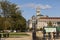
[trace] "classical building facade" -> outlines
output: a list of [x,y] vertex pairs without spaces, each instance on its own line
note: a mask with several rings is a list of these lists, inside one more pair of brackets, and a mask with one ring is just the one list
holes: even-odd
[[32,22],[33,18],[32,20],[33,17],[35,17],[37,21],[36,28],[39,29],[45,27],[47,27],[49,21],[50,22],[51,22],[53,26],[60,26],[60,17],[52,17],[41,15],[40,10],[40,8],[38,6],[36,9],[36,16],[33,16],[32,15],[31,19],[28,20],[28,27],[30,28],[34,27],[32,26]]

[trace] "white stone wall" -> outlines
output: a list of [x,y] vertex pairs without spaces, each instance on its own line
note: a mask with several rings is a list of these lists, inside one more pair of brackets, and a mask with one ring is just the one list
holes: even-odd
[[[57,22],[60,22],[60,19],[38,19],[37,22],[36,28],[39,29],[47,26],[49,21],[51,21],[53,25],[54,26],[58,26]],[[32,21],[30,21],[29,28],[32,28]]]
[[29,26],[29,28],[32,28],[32,23],[30,23]]

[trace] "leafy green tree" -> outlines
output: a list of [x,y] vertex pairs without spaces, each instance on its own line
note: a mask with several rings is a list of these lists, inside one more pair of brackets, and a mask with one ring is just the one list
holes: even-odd
[[50,27],[53,26],[51,21],[49,21],[48,23],[48,27],[49,25]]
[[0,17],[0,30],[3,30],[2,23],[3,25],[3,19],[4,18]]
[[2,16],[3,19],[2,24],[3,29],[4,29],[8,30],[6,29],[15,30],[20,30],[21,31],[26,30],[26,22],[25,18],[21,15],[21,10],[17,10],[19,9],[16,4],[13,4],[7,1],[3,2],[0,2],[2,11],[3,18]]

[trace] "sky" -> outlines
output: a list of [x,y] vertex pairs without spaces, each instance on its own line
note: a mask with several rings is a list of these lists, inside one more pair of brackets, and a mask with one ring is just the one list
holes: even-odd
[[53,16],[60,17],[60,0],[9,0],[9,1],[18,5],[18,8],[19,6],[22,12],[22,14],[26,20],[30,19],[33,15],[36,15],[36,7],[38,7],[39,5],[40,9],[40,13],[43,15]]

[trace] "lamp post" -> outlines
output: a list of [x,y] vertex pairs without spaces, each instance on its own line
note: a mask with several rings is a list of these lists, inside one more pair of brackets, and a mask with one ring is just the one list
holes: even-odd
[[33,28],[32,32],[32,36],[33,40],[36,40],[36,19],[34,15],[32,18],[32,30]]

